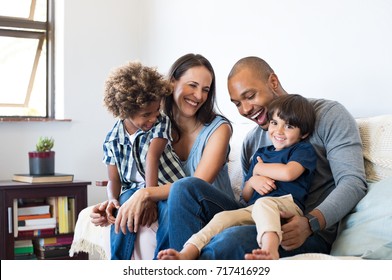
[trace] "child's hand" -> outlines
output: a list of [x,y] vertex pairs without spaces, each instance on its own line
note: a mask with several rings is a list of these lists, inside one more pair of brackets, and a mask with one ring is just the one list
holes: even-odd
[[253,175],[260,175],[261,171],[262,173],[261,169],[263,168],[263,163],[264,165],[263,161],[260,156],[257,156],[257,159],[258,163],[256,164],[255,165],[253,169]]
[[252,176],[249,180],[250,186],[257,192],[262,195],[268,194],[269,193],[277,188],[273,179],[263,176]]
[[110,223],[115,223],[115,219],[116,219],[113,214],[116,209],[119,209],[120,205],[117,199],[112,199],[108,201],[108,204],[106,208],[106,212],[107,218]]
[[90,214],[91,221],[95,226],[99,226],[104,227],[110,225],[110,223],[107,219],[106,210],[108,202],[109,201],[104,201],[104,202],[96,204],[92,209],[91,213]]

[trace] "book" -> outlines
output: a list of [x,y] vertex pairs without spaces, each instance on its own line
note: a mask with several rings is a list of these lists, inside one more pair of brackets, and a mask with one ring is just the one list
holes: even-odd
[[46,204],[46,199],[44,198],[20,198],[19,197],[18,202],[19,207],[28,206],[41,205]]
[[60,234],[65,233],[69,233],[69,221],[68,202],[68,197],[66,196],[61,196],[59,197],[58,198],[58,224],[59,232]]
[[31,247],[15,247],[14,250],[14,254],[17,255],[26,254],[30,254],[34,253],[34,249],[32,245]]
[[40,175],[20,174],[14,174],[12,180],[15,181],[29,183],[40,183],[61,182],[72,182],[73,180],[74,175],[70,174],[56,173],[53,175],[43,175],[45,176]]
[[68,197],[68,210],[69,216],[68,214],[69,222],[69,231],[72,232],[74,231],[76,222],[75,204],[75,198],[73,197]]
[[50,206],[50,211],[52,215],[52,217],[56,219],[56,223],[58,227],[58,201],[57,197],[48,197],[47,200],[47,202]]
[[50,206],[48,205],[34,205],[36,206],[20,207],[18,209],[18,216],[31,215],[45,214],[50,213]]
[[33,243],[31,239],[28,239],[24,240],[15,240],[14,242],[14,246],[15,248],[26,247],[30,247],[28,246],[32,247],[33,245]]
[[15,239],[17,237],[18,237],[18,205],[18,201],[17,199],[13,199],[13,230]]
[[52,229],[56,228],[56,224],[43,224],[39,225],[35,225],[19,226],[18,227],[19,235],[21,231],[39,230],[40,229]]
[[14,245],[14,254],[17,255],[21,255],[32,254],[34,251],[32,240],[15,240]]
[[55,236],[57,237],[52,237],[40,238],[36,239],[35,242],[38,246],[43,247],[47,246],[66,245],[71,245],[73,240],[73,236]]
[[47,259],[54,258],[69,257],[69,251],[71,246],[69,245],[62,245],[58,246],[52,246],[36,247],[35,249],[35,253],[38,259]]
[[49,213],[44,213],[46,214],[29,215],[21,215],[17,216],[17,220],[20,221],[29,220],[38,219],[51,218],[51,214]]
[[51,224],[56,225],[56,219],[54,218],[44,218],[40,219],[30,219],[19,221],[18,222],[18,226],[23,226],[40,225],[46,225]]
[[32,230],[20,231],[18,234],[19,237],[27,237],[44,236],[53,235],[56,233],[55,228],[49,228],[47,229],[40,229]]

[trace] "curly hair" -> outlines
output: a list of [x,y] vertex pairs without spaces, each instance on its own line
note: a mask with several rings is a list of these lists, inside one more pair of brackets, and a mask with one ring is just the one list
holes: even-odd
[[169,81],[165,79],[163,75],[158,72],[156,68],[144,66],[139,62],[128,62],[128,63],[113,70],[109,75],[105,82],[104,93],[104,104],[111,113],[116,117],[124,119],[134,116],[137,112],[146,107],[152,102],[160,100],[164,97],[172,94],[172,87]]

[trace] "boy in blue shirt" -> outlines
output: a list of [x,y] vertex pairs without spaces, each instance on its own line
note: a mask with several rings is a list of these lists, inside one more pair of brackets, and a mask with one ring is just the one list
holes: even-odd
[[190,238],[185,244],[181,252],[171,249],[161,251],[158,255],[158,259],[196,259],[200,254],[201,249],[209,242],[211,238],[228,227],[239,225],[256,224],[258,234],[257,239],[260,249],[256,249],[250,254],[245,255],[245,258],[252,259],[253,255],[257,255],[259,259],[279,259],[278,247],[282,239],[280,211],[285,211],[297,215],[303,215],[304,205],[316,165],[317,158],[313,146],[306,140],[313,133],[315,122],[315,112],[313,107],[306,98],[299,95],[286,95],[273,100],[268,109],[268,116],[269,122],[268,133],[273,145],[261,148],[254,154],[250,170],[245,179],[242,194],[242,198],[248,206],[237,210],[220,212],[201,230]]

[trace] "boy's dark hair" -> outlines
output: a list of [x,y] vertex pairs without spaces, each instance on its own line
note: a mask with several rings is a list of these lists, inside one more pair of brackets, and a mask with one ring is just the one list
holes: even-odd
[[139,62],[128,62],[128,63],[113,70],[109,75],[105,83],[104,92],[104,104],[111,113],[116,117],[124,119],[134,116],[135,113],[146,107],[152,102],[159,101],[164,97],[172,93],[172,88],[170,82],[166,80],[164,76],[158,72],[155,68],[144,66]]
[[290,94],[286,95],[283,95],[272,101],[268,107],[268,119],[271,120],[275,112],[278,117],[285,121],[287,123],[300,129],[302,135],[308,134],[307,138],[311,136],[314,130],[316,117],[315,110],[312,104],[304,97],[300,95],[296,94]]

